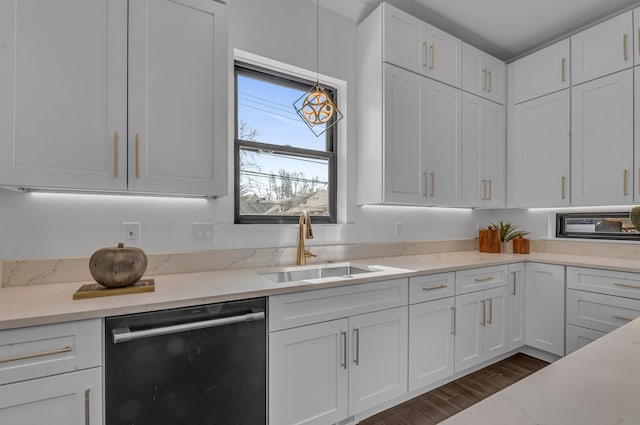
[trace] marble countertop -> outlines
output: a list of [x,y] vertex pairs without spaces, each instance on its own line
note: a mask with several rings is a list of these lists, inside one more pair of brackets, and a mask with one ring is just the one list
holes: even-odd
[[[355,264],[378,267],[381,271],[348,279],[330,278],[284,283],[276,283],[258,274],[264,272],[301,269],[301,266],[222,270],[218,271],[154,276],[155,282],[155,292],[76,300],[72,300],[72,295],[83,282],[75,282],[2,288],[0,292],[0,329],[5,329],[134,313],[264,296],[397,278],[528,261],[635,272],[640,273],[640,260],[587,256],[580,256],[540,252],[527,255],[482,253],[475,251],[459,251],[444,253],[373,258],[351,261]],[[305,267],[316,267],[322,264],[318,262]],[[323,264],[327,266],[343,263]]]
[[640,391],[640,318],[619,328],[524,379],[450,418],[441,424],[446,425],[474,425],[481,424],[504,425],[587,425],[640,424],[640,406],[638,402]]

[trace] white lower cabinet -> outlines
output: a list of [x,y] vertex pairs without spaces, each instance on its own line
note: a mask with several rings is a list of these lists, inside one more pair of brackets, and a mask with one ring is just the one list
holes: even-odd
[[568,324],[566,326],[566,355],[567,355],[587,345],[602,336],[606,335],[606,333]]
[[96,368],[31,380],[0,386],[0,423],[11,425],[34,425],[38,424],[59,425],[97,425],[102,424],[102,368]]
[[455,313],[455,304],[454,297],[447,298],[413,305],[409,306],[409,391],[415,391],[454,374],[454,347],[455,333],[453,317]]
[[509,276],[509,281],[508,286],[509,290],[508,303],[508,350],[511,351],[525,345],[525,298],[525,263],[519,264],[511,264],[508,266]]
[[456,373],[507,352],[508,345],[507,336],[507,305],[508,289],[505,285],[497,288],[456,296],[455,307],[455,368]]
[[269,341],[269,392],[270,396],[269,423],[281,425],[294,424],[332,424],[407,393],[407,306],[270,333]]
[[565,348],[564,328],[565,296],[565,273],[564,266],[538,263],[527,263],[526,268],[526,344],[530,346],[563,357]]

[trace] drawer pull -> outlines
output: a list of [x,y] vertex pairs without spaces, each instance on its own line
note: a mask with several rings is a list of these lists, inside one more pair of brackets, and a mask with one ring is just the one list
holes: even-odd
[[444,284],[434,287],[422,287],[423,291],[428,291],[441,289],[449,287],[448,286]]
[[627,288],[640,289],[640,285],[636,285],[624,283],[614,282],[613,284],[617,286],[623,287]]
[[73,351],[72,348],[68,346],[60,349],[42,352],[20,355],[18,356],[8,357],[0,359],[0,363],[5,363],[29,359],[42,357],[54,355]]
[[618,315],[617,315],[612,316],[616,319],[627,321],[632,321],[636,319],[624,316]]
[[475,278],[475,281],[478,282],[486,282],[490,281],[494,279],[493,277],[486,277],[482,278]]

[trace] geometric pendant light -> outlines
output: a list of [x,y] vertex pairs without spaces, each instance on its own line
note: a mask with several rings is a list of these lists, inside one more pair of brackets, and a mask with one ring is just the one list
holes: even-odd
[[340,120],[343,116],[327,92],[319,85],[319,9],[318,0],[316,0],[316,71],[317,77],[315,86],[305,93],[295,101],[293,105],[297,113],[316,136],[316,137],[321,135]]

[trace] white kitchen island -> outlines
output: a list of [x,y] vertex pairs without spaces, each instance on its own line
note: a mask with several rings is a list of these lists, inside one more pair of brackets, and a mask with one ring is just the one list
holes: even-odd
[[584,425],[640,424],[640,318],[608,334],[496,394],[444,421],[444,425]]

